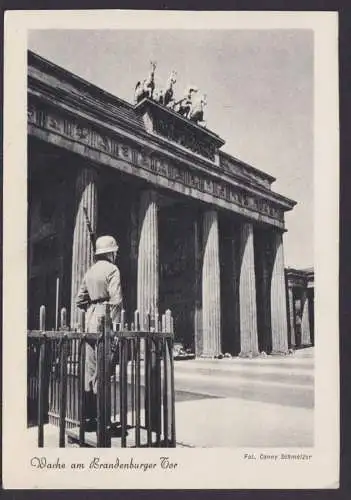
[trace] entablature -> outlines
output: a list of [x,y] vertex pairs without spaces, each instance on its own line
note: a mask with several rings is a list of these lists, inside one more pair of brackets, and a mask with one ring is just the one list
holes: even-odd
[[[80,153],[89,155],[88,148],[117,160],[120,167],[121,161],[126,162],[133,166],[131,174],[145,177],[145,172],[150,173],[149,178],[163,186],[189,194],[193,197],[217,204],[242,215],[284,229],[284,212],[292,209],[296,202],[271,191],[267,184],[274,178],[247,165],[240,176],[238,163],[235,171],[229,172],[223,166],[221,159],[225,158],[233,163],[233,158],[219,150],[224,141],[218,136],[210,131],[179,117],[176,113],[146,99],[137,105],[140,115],[140,122],[145,123],[145,114],[151,122],[152,130],[146,126],[139,126],[139,120],[127,121],[128,107],[124,102],[126,117],[115,113],[110,104],[113,100],[113,96],[108,95],[105,103],[99,103],[96,97],[88,99],[86,95],[71,91],[71,81],[66,85],[59,85],[59,75],[43,75],[41,69],[28,67],[28,113],[29,133],[54,143],[60,144],[60,138],[67,140],[61,142],[69,149],[78,149]],[[204,152],[189,151],[187,147],[161,134],[168,134],[159,123],[173,116],[175,126],[170,128],[177,135],[182,123],[187,136],[189,130],[196,131],[191,143],[195,144],[200,138],[206,147],[210,144],[216,156],[215,161],[204,156]],[[68,140],[75,144],[69,146]]]
[[300,269],[286,268],[286,276],[288,283],[288,288],[314,288],[314,273],[313,269]]

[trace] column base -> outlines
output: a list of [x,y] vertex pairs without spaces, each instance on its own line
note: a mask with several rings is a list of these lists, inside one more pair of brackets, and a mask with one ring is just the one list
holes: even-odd
[[272,356],[285,357],[290,355],[294,352],[290,350],[285,350],[287,351],[273,351],[269,354]]
[[218,357],[220,354],[219,352],[218,354],[212,353],[202,353],[204,354],[196,355],[197,359],[218,359]]
[[250,351],[248,352],[240,352],[238,355],[239,358],[243,358],[250,359],[258,357],[261,354],[257,351]]

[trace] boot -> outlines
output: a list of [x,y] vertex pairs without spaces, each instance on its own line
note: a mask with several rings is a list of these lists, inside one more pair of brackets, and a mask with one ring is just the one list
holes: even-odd
[[93,391],[85,391],[85,430],[88,432],[93,432],[97,430],[97,398]]

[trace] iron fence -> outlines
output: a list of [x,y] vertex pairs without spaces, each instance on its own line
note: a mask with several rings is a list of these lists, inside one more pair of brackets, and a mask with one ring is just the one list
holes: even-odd
[[[80,331],[70,331],[66,325],[66,310],[61,310],[61,325],[58,331],[45,331],[45,306],[40,309],[40,330],[28,332],[28,417],[38,421],[38,447],[44,447],[44,431],[46,422],[58,427],[58,442],[60,447],[65,447],[70,440],[82,447],[86,446],[109,447],[113,446],[130,447],[174,447],[176,443],[175,430],[175,412],[173,351],[173,320],[170,310],[166,311],[160,322],[157,312],[152,316],[147,313],[143,329],[140,328],[139,313],[135,311],[133,324],[128,325],[124,320],[126,313],[122,311],[121,320],[116,332],[112,327],[109,304],[97,332],[91,333],[84,332],[84,315],[82,315]],[[86,347],[88,343],[95,351],[97,360],[97,432],[89,432],[86,428],[86,404],[85,391]]]

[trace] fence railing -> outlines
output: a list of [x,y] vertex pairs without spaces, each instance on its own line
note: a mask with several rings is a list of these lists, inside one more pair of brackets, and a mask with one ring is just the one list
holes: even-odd
[[[28,412],[38,424],[38,447],[44,447],[44,424],[48,422],[58,427],[58,445],[65,448],[68,439],[82,446],[109,447],[113,446],[130,447],[175,446],[175,410],[173,352],[173,319],[168,309],[159,322],[158,314],[145,316],[144,329],[140,328],[139,313],[135,311],[133,324],[125,324],[125,312],[122,311],[121,320],[115,332],[112,327],[109,304],[97,332],[84,333],[84,315],[82,313],[80,331],[70,331],[66,325],[66,310],[61,310],[61,325],[58,331],[45,331],[45,306],[40,309],[40,330],[28,332]],[[90,432],[86,427],[86,395],[85,391],[86,353],[87,345],[95,350],[97,366],[97,388],[96,392],[97,432]]]

